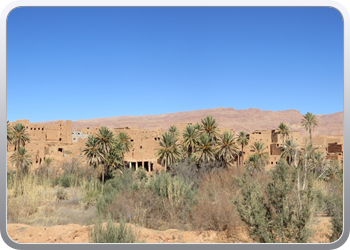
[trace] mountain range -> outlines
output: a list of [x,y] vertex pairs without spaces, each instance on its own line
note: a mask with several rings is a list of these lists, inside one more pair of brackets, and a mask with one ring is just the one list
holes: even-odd
[[[208,115],[211,115],[218,120],[219,127],[229,128],[237,132],[244,131],[250,133],[256,130],[266,130],[275,129],[282,122],[286,123],[292,131],[300,131],[303,136],[307,133],[301,125],[301,121],[304,116],[299,111],[294,109],[282,111],[265,111],[255,108],[239,110],[232,108],[217,108],[211,109],[179,112],[159,115],[125,116],[80,120],[72,121],[73,130],[87,127],[106,126],[111,128],[122,127],[138,127],[151,130],[160,127],[166,130],[173,124],[190,123],[200,123],[201,119]],[[343,111],[331,114],[323,115],[316,115],[318,122],[318,127],[313,131],[314,135],[343,135]],[[55,122],[42,122],[47,124]]]

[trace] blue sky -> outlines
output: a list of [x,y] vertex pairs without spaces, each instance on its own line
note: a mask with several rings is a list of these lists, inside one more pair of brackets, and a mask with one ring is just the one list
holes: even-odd
[[14,10],[9,14],[7,25],[7,120],[28,119],[32,122],[55,120],[73,120],[128,115],[148,115],[224,107],[232,107],[236,109],[258,108],[264,110],[277,110],[297,109],[302,113],[327,114],[343,111],[343,21],[341,15],[336,9],[319,7],[271,8],[124,8],[72,8],[22,7]]

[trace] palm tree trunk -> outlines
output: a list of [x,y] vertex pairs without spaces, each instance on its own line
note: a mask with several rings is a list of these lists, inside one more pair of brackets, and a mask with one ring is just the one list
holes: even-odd
[[242,143],[242,158],[241,165],[243,168],[244,158],[244,147]]
[[14,188],[15,188],[14,193],[15,197],[17,197],[18,187],[18,169],[16,165],[17,165],[16,163],[15,168],[16,169],[15,173]]
[[306,190],[305,189],[307,174],[307,170],[306,172],[307,168],[307,152],[305,156],[304,167],[304,176],[302,190]]
[[104,178],[105,172],[104,174],[105,170],[105,166],[103,164],[102,169],[102,192],[103,194],[104,186]]

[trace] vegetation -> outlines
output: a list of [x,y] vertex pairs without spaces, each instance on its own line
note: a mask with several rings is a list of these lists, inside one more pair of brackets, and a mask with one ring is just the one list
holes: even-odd
[[167,133],[163,134],[161,139],[159,143],[160,148],[158,150],[157,155],[158,157],[161,161],[161,165],[165,167],[166,168],[177,162],[180,159],[181,155],[180,149],[178,144],[177,143],[178,140],[174,134],[170,132],[165,132]]
[[252,174],[257,171],[261,171],[260,172],[264,170],[266,165],[269,163],[269,156],[267,152],[266,153],[267,146],[263,145],[265,144],[261,142],[254,142],[254,143],[251,147],[252,149],[255,153],[249,156],[249,157],[246,163],[246,169]]
[[238,136],[237,141],[238,145],[242,146],[241,147],[241,150],[240,155],[241,157],[240,164],[241,168],[243,166],[244,158],[244,147],[248,145],[249,141],[248,134],[244,131],[240,131]]
[[308,113],[304,115],[302,120],[301,123],[303,127],[307,130],[309,134],[310,142],[312,141],[312,130],[316,127],[318,126],[318,121],[316,117],[316,116],[309,112]]
[[103,226],[101,220],[97,222],[91,230],[89,235],[91,244],[92,243],[136,243],[137,241],[137,236],[133,229],[130,227],[126,225],[124,221],[121,221],[118,226],[115,225],[113,221],[109,218],[108,220],[105,229]]
[[[91,243],[126,243],[139,242],[137,235],[127,223],[158,230],[174,229],[187,230],[213,230],[226,233],[227,241],[239,241],[242,232],[247,232],[252,241],[271,243],[310,242],[314,231],[311,225],[319,214],[326,214],[331,217],[332,229],[327,237],[329,241],[335,241],[341,236],[343,228],[343,182],[342,161],[330,160],[309,143],[302,148],[288,136],[290,132],[285,124],[281,123],[277,131],[282,135],[283,143],[281,158],[271,170],[265,171],[270,159],[265,144],[259,141],[252,143],[250,150],[255,151],[244,160],[244,150],[250,139],[243,130],[235,137],[231,131],[219,131],[217,122],[213,117],[209,116],[201,120],[201,124],[187,125],[182,134],[174,125],[162,135],[156,154],[166,171],[148,173],[140,167],[137,171],[124,167],[124,155],[131,150],[131,138],[125,133],[114,134],[103,126],[96,135],[88,137],[83,150],[87,160],[87,165],[74,158],[59,165],[60,173],[51,167],[53,160],[47,157],[36,172],[29,171],[31,165],[30,156],[23,145],[30,141],[23,125],[15,128],[8,125],[8,144],[13,143],[17,149],[11,156],[12,164],[17,167],[7,175],[8,221],[36,225],[50,225],[68,223],[57,219],[71,213],[70,222],[76,221],[82,224],[95,223],[89,234]],[[69,209],[69,204],[76,204],[78,210]],[[234,162],[242,166],[245,160],[245,168],[235,167]],[[18,136],[13,138],[11,133],[16,130]],[[317,120],[313,120],[313,124],[317,124]]]
[[290,131],[288,127],[285,123],[280,123],[279,127],[278,125],[278,131],[277,129],[276,134],[281,134],[282,136],[282,142],[284,146],[285,143],[285,137],[289,135],[290,133]]

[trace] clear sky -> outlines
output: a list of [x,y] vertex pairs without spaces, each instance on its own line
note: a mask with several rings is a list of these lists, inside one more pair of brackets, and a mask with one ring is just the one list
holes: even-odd
[[341,14],[334,8],[310,7],[278,8],[274,7],[254,8],[111,8],[24,7],[13,10],[9,15],[7,25],[7,120],[28,119],[32,122],[55,120],[73,120],[128,115],[148,115],[224,107],[232,107],[236,109],[258,108],[264,110],[277,110],[297,109],[302,113],[327,114],[343,111],[343,20]]

